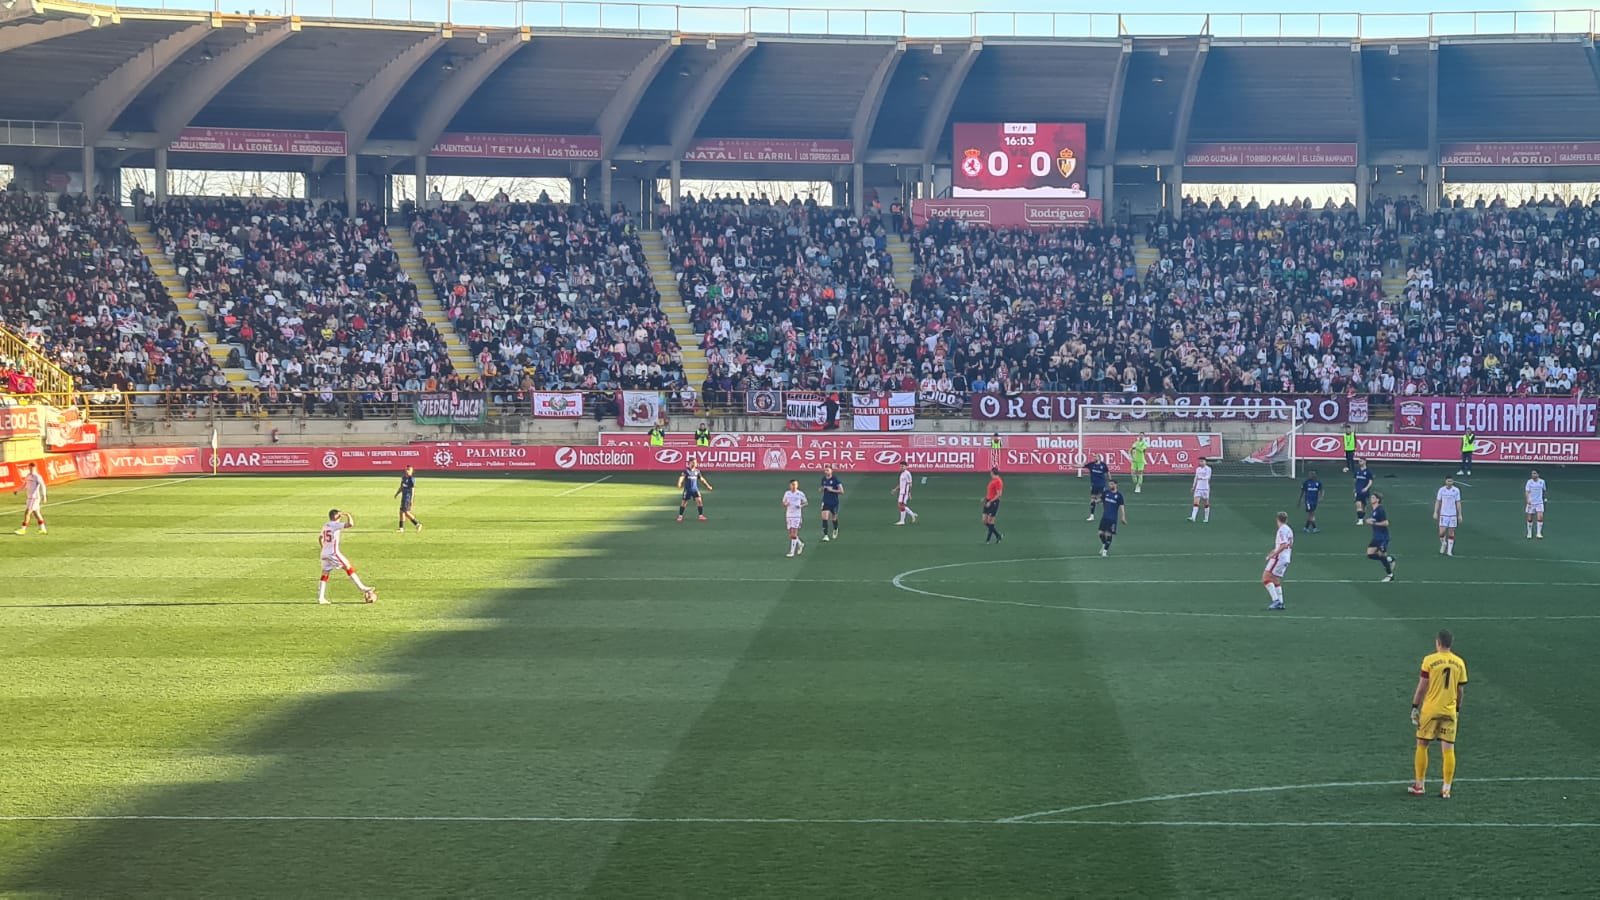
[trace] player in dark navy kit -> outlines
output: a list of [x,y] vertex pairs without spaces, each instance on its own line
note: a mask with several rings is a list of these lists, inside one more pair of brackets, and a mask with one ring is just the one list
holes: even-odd
[[1106,490],[1101,496],[1104,508],[1099,526],[1099,537],[1102,544],[1101,557],[1107,556],[1119,524],[1127,524],[1125,499],[1118,489],[1116,481],[1109,481]]
[[1323,488],[1322,482],[1318,478],[1315,469],[1308,471],[1307,478],[1303,481],[1300,492],[1300,499],[1307,516],[1304,531],[1308,533],[1321,533],[1316,521],[1316,511]]
[[681,523],[688,504],[692,499],[696,504],[699,521],[706,522],[704,503],[701,493],[702,486],[706,492],[714,489],[711,483],[703,476],[695,457],[691,456],[683,472],[676,483],[683,492],[677,521]]
[[1383,498],[1381,493],[1373,492],[1371,496],[1372,504],[1371,514],[1367,522],[1372,527],[1372,537],[1367,550],[1367,556],[1379,562],[1385,568],[1386,574],[1382,581],[1387,583],[1394,581],[1395,558],[1389,553],[1390,533],[1390,524],[1383,506]]
[[1368,512],[1372,509],[1371,498],[1374,496],[1372,492],[1373,476],[1365,459],[1357,459],[1355,464],[1354,477],[1354,490],[1355,506],[1358,526],[1366,523]]
[[1092,460],[1085,467],[1090,477],[1091,499],[1087,521],[1094,521],[1097,505],[1102,498],[1107,488],[1109,473],[1109,467],[1102,455],[1096,454]]
[[841,480],[837,476],[831,466],[824,466],[820,485],[821,501],[822,541],[838,540],[839,507],[844,488]]
[[420,534],[422,526],[412,513],[412,509],[415,485],[414,468],[408,464],[405,468],[395,495],[400,500],[399,513],[399,526],[396,533],[403,533],[405,524],[409,520]]

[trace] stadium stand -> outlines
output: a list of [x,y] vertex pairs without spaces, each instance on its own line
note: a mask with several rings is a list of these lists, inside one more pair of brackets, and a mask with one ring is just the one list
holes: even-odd
[[776,387],[875,387],[904,372],[873,361],[899,338],[887,332],[886,317],[905,303],[906,293],[898,285],[882,222],[870,215],[858,218],[844,210],[823,209],[811,202],[774,203],[688,197],[661,228],[683,297],[711,369],[705,388],[709,403],[725,403],[733,392]]
[[683,381],[681,352],[647,268],[631,216],[626,211],[542,203],[501,203],[446,206],[410,214],[413,238],[457,332],[466,340],[491,391],[500,398],[535,389],[678,389]]
[[239,345],[268,407],[289,401],[338,413],[344,404],[336,392],[353,392],[362,403],[397,399],[401,392],[475,386],[456,376],[437,330],[423,316],[416,289],[400,268],[378,210],[364,205],[353,218],[344,215],[342,207],[298,201],[173,199],[153,209],[153,224],[166,250],[216,333]]
[[0,194],[0,319],[72,375],[81,388],[184,392],[185,402],[198,404],[218,402],[228,383],[197,332],[189,331],[131,236],[120,210],[106,199],[89,200],[68,195],[49,197],[9,191]]

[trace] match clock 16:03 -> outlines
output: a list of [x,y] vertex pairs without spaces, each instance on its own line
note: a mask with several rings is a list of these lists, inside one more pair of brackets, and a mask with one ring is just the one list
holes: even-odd
[[953,197],[1014,198],[1086,198],[1085,173],[1086,128],[1084,123],[956,123],[953,132],[953,171],[952,192]]

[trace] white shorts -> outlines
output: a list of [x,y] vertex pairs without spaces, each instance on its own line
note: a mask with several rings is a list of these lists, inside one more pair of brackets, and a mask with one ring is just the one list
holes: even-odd
[[1525,514],[1530,515],[1543,514],[1545,510],[1545,504],[1542,502],[1538,503],[1530,504],[1527,505]]
[[910,494],[908,491],[907,493],[901,494],[898,498],[898,505],[903,506],[909,504]]
[[1457,528],[1459,519],[1458,515],[1448,514],[1441,514],[1439,520],[1439,528]]
[[36,498],[30,498],[26,500],[25,509],[26,513],[37,513],[42,510],[43,500]]
[[1266,567],[1264,574],[1270,575],[1281,579],[1285,575],[1290,563],[1289,559],[1281,559],[1270,561]]
[[324,556],[321,558],[322,572],[325,575],[336,570],[342,571],[353,568],[347,559],[341,554],[334,556]]
[[1209,487],[1201,488],[1195,490],[1193,494],[1194,499],[1205,500],[1209,500],[1210,492]]
[[799,529],[803,527],[803,522],[801,517],[795,516],[786,517],[786,525],[788,529]]

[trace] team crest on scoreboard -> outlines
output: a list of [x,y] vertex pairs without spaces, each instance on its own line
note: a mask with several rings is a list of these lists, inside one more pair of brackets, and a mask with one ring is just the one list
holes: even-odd
[[962,170],[966,176],[975,178],[982,174],[982,168],[981,151],[976,148],[969,148],[964,151],[964,157],[961,164]]
[[1056,163],[1058,171],[1062,177],[1067,178],[1072,176],[1076,169],[1078,160],[1073,149],[1069,147],[1062,147],[1058,153]]

